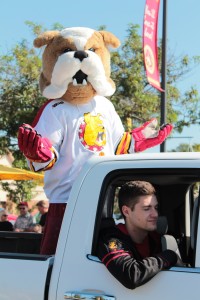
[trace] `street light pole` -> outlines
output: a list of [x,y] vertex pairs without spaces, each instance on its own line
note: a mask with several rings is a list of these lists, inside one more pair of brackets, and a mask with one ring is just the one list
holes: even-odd
[[[163,0],[163,18],[162,37],[162,65],[161,74],[162,78],[161,83],[161,87],[163,91],[161,93],[161,124],[159,125],[162,125],[166,123],[166,104],[167,100],[166,81],[166,61],[167,61],[166,57],[167,47],[166,48],[167,40],[167,0]],[[160,146],[160,152],[166,152],[166,141],[164,141]]]

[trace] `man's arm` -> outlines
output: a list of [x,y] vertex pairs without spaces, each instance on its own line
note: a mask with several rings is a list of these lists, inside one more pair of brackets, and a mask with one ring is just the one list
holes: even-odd
[[148,257],[144,259],[136,259],[136,255],[130,251],[124,243],[118,239],[112,239],[114,238],[106,240],[100,239],[97,252],[98,252],[98,256],[108,269],[113,276],[122,284],[127,288],[134,289],[146,283],[147,282],[163,269],[168,269],[176,264],[177,259],[177,255],[171,250],[167,250],[156,256],[152,257]]

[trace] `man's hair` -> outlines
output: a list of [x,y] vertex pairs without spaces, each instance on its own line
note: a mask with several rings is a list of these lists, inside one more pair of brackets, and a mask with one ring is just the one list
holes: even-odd
[[36,206],[45,207],[43,208],[48,208],[49,206],[49,205],[48,201],[44,200],[39,200],[41,201],[37,202]]
[[124,216],[122,210],[122,206],[126,205],[127,206],[131,208],[133,210],[136,204],[138,203],[140,195],[141,196],[145,196],[152,195],[156,194],[156,193],[155,189],[151,183],[144,181],[129,181],[123,185],[119,191],[118,198],[118,203],[121,214]]

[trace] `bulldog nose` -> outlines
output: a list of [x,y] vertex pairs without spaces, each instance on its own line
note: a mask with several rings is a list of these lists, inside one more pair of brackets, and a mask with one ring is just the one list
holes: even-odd
[[74,57],[77,58],[82,62],[83,59],[88,57],[88,54],[84,51],[77,51],[74,53]]

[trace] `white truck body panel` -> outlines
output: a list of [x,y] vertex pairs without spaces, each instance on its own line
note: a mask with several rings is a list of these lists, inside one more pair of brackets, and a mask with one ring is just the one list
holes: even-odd
[[1,273],[0,278],[1,276],[0,283],[0,299],[3,300],[13,299],[18,300],[27,300],[44,299],[44,292],[45,292],[44,288],[46,284],[47,273],[49,266],[51,263],[52,257],[44,261],[38,260],[23,259],[19,257],[13,259],[5,258],[0,258],[0,267]]

